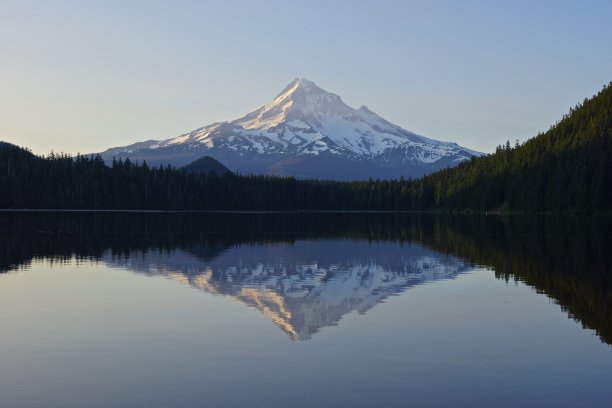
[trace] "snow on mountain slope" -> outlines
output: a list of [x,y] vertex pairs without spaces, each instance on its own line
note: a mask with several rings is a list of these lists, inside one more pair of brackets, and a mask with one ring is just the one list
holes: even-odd
[[146,160],[153,163],[167,163],[179,165],[205,154],[216,158],[232,170],[244,173],[278,174],[321,178],[342,179],[380,177],[416,176],[444,167],[456,164],[480,153],[461,147],[454,143],[436,141],[413,133],[391,123],[364,107],[354,109],[345,104],[339,96],[325,91],[309,80],[299,78],[290,83],[273,101],[233,121],[215,123],[165,141],[150,141],[108,150],[101,154],[106,158],[125,157]]

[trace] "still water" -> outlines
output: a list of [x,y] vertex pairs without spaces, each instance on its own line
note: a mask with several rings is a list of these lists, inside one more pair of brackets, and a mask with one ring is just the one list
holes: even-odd
[[0,407],[344,407],[467,406],[508,407],[524,406],[611,407],[612,401],[612,222],[603,218],[425,216],[394,214],[174,214],[152,213],[0,213]]

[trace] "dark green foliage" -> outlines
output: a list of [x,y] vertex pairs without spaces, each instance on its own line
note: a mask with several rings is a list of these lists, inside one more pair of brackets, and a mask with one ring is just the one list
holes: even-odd
[[563,119],[546,132],[535,137],[522,144],[511,147],[508,141],[505,146],[499,146],[495,154],[465,162],[454,168],[441,171],[417,181],[415,188],[435,190],[434,208],[483,211],[498,210],[516,210],[530,212],[609,212],[612,208],[611,184],[612,180],[612,82],[597,95],[572,109]]
[[53,154],[45,158],[32,155],[29,151],[6,143],[0,143],[0,208],[31,209],[57,208],[68,209],[132,209],[155,210],[404,210],[411,210],[410,203],[418,201],[419,197],[412,198],[408,187],[410,183],[403,181],[372,181],[347,183],[315,180],[300,181],[292,178],[257,176],[239,176],[231,174],[200,173],[169,167],[150,167],[146,164],[131,163],[130,159],[115,161],[108,167],[99,156],[78,156],[74,158],[64,155]]
[[204,156],[183,167],[186,171],[200,173],[208,173],[212,172],[218,175],[223,175],[231,172],[230,170],[217,160],[209,156]]
[[208,167],[210,160],[203,164],[197,161],[182,169],[155,167],[119,160],[108,167],[100,157],[70,156],[52,154],[47,157],[37,157],[27,150],[0,141],[0,208],[126,209],[173,210],[391,210],[396,211],[441,210],[549,212],[612,212],[612,82],[596,96],[575,107],[547,132],[513,148],[508,142],[491,155],[471,160],[417,180],[373,180],[357,182],[339,182],[263,176],[239,176],[228,173],[189,170]]

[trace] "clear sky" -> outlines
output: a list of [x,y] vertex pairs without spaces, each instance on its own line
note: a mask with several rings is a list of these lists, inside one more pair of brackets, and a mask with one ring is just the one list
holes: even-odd
[[365,105],[380,115],[416,133],[489,153],[506,140],[524,140],[546,129],[573,106],[612,80],[612,1],[334,1],[142,1],[0,1],[0,139],[29,147],[37,153],[56,151],[88,153],[143,140],[169,138],[216,121],[231,120],[266,103],[295,77],[304,77],[337,94],[353,107]]

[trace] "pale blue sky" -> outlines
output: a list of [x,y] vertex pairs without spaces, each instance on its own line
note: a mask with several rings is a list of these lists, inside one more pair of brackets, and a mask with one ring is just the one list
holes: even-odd
[[597,92],[612,76],[612,1],[311,1],[202,1],[196,2],[72,1],[0,1],[0,139],[29,147],[39,154],[52,150],[72,153],[98,151],[147,139],[165,139],[216,121],[231,120],[271,100],[294,77],[306,77],[327,90],[338,94],[352,107],[365,106],[411,131],[488,152],[507,140],[525,140],[554,123],[568,108]]

